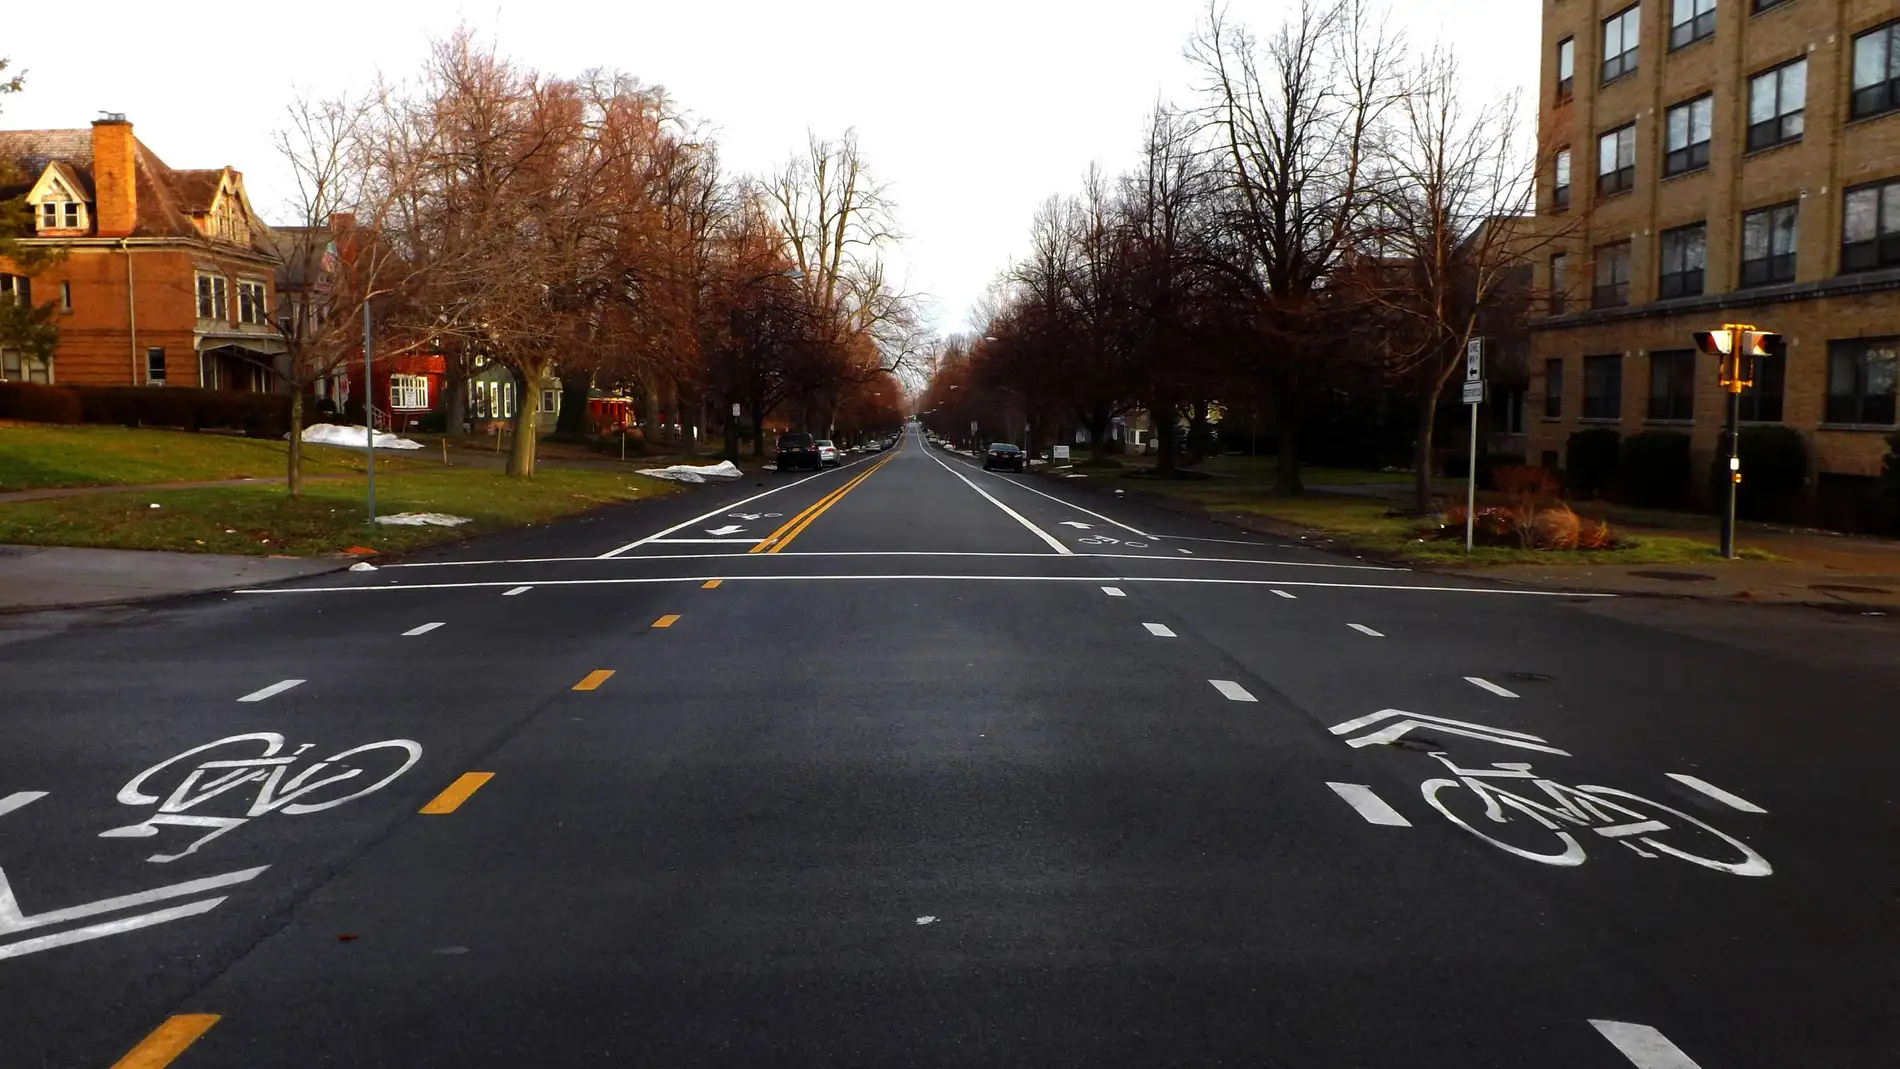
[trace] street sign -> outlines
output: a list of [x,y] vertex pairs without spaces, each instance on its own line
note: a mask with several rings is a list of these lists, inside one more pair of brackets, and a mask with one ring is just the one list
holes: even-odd
[[1466,383],[1476,382],[1482,380],[1483,374],[1483,338],[1474,338],[1468,342],[1466,350]]
[[978,432],[978,425],[977,421],[973,420],[970,423],[970,433],[973,435]]
[[1053,447],[1053,459],[1060,460],[1067,460],[1071,458],[1071,450],[1069,445],[1057,445]]
[[1467,381],[1463,388],[1463,403],[1475,405],[1482,403],[1485,398],[1485,382],[1481,379],[1474,381]]
[[741,406],[739,402],[734,402],[731,407],[732,416],[736,418],[741,415]]

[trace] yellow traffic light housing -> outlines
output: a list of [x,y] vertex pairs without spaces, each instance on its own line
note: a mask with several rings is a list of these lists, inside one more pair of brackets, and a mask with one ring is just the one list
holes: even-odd
[[1771,355],[1780,347],[1782,338],[1779,334],[1759,331],[1751,324],[1724,324],[1719,331],[1693,332],[1698,351],[1719,358],[1719,381],[1722,388],[1730,393],[1738,393],[1753,386],[1757,362],[1760,358]]

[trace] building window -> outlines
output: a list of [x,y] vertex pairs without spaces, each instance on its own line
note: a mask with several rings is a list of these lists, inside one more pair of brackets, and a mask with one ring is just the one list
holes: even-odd
[[390,379],[390,409],[395,410],[427,410],[429,406],[429,383],[426,376],[408,375],[392,375]]
[[1667,299],[1704,293],[1706,257],[1706,224],[1698,223],[1665,231],[1661,234],[1660,251],[1659,299]]
[[1553,187],[1552,202],[1554,210],[1563,210],[1568,208],[1571,198],[1571,152],[1567,147],[1556,152],[1553,164]]
[[1557,49],[1557,69],[1558,73],[1557,98],[1559,103],[1569,100],[1573,96],[1574,77],[1575,43],[1573,37],[1568,37],[1559,42]]
[[1900,338],[1882,338],[1829,342],[1828,389],[1826,405],[1826,423],[1891,427],[1896,419],[1896,377],[1900,362]]
[[1900,22],[1894,22],[1855,37],[1853,45],[1851,118],[1860,118],[1900,108]]
[[1602,82],[1607,83],[1635,71],[1637,65],[1638,45],[1640,30],[1640,5],[1634,5],[1603,21]]
[[65,313],[73,312],[71,281],[60,281],[59,286],[59,296],[60,312]]
[[1712,132],[1712,95],[1705,95],[1671,108],[1666,113],[1666,150],[1664,175],[1674,175],[1708,167]]
[[260,281],[248,280],[239,280],[237,284],[239,323],[261,325],[268,322],[268,313],[266,284]]
[[161,386],[167,382],[166,356],[164,347],[154,347],[145,349],[146,377],[147,385]]
[[1674,50],[1701,39],[1712,36],[1715,31],[1715,0],[1674,0],[1670,36],[1670,48]]
[[1742,254],[1740,285],[1746,287],[1793,281],[1795,277],[1798,201],[1747,212],[1742,216]]
[[1544,384],[1544,418],[1552,420],[1562,419],[1563,370],[1564,362],[1562,358],[1552,358],[1545,361]]
[[1755,363],[1754,384],[1740,394],[1740,419],[1749,422],[1779,422],[1782,418],[1786,368],[1785,353],[1777,353],[1757,358]]
[[1584,399],[1582,416],[1586,419],[1614,420],[1620,418],[1622,380],[1622,357],[1618,355],[1600,355],[1584,357]]
[[1650,359],[1650,377],[1648,415],[1649,420],[1667,420],[1685,421],[1693,419],[1693,404],[1695,389],[1695,350],[1672,350],[1652,353]]
[[201,319],[210,319],[228,321],[228,314],[226,280],[219,276],[199,274],[197,278],[197,317]]
[[1596,247],[1595,282],[1592,305],[1596,308],[1620,307],[1628,304],[1631,263],[1631,242],[1625,241]]
[[1631,124],[1601,135],[1598,144],[1598,195],[1604,196],[1633,189],[1635,176],[1635,125]]
[[1758,14],[1786,2],[1786,0],[1753,0],[1753,12]]
[[1845,193],[1841,271],[1846,273],[1900,265],[1900,178],[1849,190]]
[[540,413],[553,414],[558,413],[560,391],[553,389],[543,389],[540,393],[541,404],[539,409]]
[[0,300],[25,305],[31,305],[30,279],[26,277],[0,273]]
[[1806,80],[1806,59],[1800,59],[1751,78],[1749,84],[1749,117],[1746,148],[1751,152],[1800,139],[1803,135]]
[[1550,286],[1549,315],[1560,315],[1565,313],[1567,305],[1568,282],[1567,259],[1566,254],[1554,254],[1550,260]]

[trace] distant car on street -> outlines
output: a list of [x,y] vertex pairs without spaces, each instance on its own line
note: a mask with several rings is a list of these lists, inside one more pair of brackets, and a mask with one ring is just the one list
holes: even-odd
[[983,466],[985,470],[1012,470],[1019,473],[1026,471],[1026,454],[1017,446],[1010,443],[998,442],[991,445],[985,455]]
[[818,444],[810,434],[793,432],[781,435],[776,444],[776,469],[782,472],[799,468],[808,468],[814,471],[820,470],[823,464]]
[[831,440],[818,440],[816,444],[819,454],[821,466],[838,466],[841,462],[841,456],[838,447]]

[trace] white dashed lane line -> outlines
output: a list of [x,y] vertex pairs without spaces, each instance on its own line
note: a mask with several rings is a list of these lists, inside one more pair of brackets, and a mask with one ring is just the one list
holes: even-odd
[[1368,822],[1375,825],[1402,827],[1412,827],[1411,823],[1381,798],[1368,786],[1360,784],[1329,782],[1325,784],[1345,801]]
[[503,596],[516,596],[524,593],[532,589],[532,586],[525,585],[518,586],[503,592]]
[[240,697],[237,701],[250,703],[259,702],[291,689],[305,682],[303,679],[287,679]]
[[1380,632],[1363,624],[1353,623],[1349,623],[1347,626],[1352,629],[1370,637],[1381,638],[1386,637]]
[[1219,692],[1231,701],[1252,703],[1257,702],[1257,698],[1236,682],[1230,680],[1210,679],[1210,684]]
[[1656,1029],[1645,1025],[1594,1019],[1588,1022],[1638,1069],[1700,1069],[1697,1063]]
[[1125,593],[1121,588],[1110,586],[1104,586],[1100,589],[1107,595],[1111,597],[1126,597]]
[[1754,814],[1766,814],[1767,810],[1732,793],[1711,784],[1697,777],[1685,774],[1669,773],[1668,777],[1690,788],[1700,792],[1739,811]]
[[1157,637],[1172,638],[1177,637],[1176,633],[1170,628],[1165,625],[1157,623],[1144,623],[1144,627],[1153,635]]
[[1464,677],[1466,681],[1479,688],[1501,697],[1514,699],[1520,697],[1516,693],[1481,677]]
[[444,622],[429,622],[402,633],[404,637],[414,637],[426,634],[434,630],[444,626]]
[[1277,588],[1272,590],[1272,593],[1282,598],[1292,600],[1297,600],[1297,596],[1283,590]]

